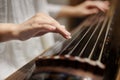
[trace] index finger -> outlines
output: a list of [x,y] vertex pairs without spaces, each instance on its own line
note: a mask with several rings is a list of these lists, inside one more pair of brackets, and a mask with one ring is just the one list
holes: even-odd
[[66,28],[62,25],[60,25],[57,21],[52,18],[48,16],[50,20],[50,22],[49,22],[51,25],[56,27],[56,29],[54,31],[60,34],[67,39],[70,39],[71,37],[70,31],[69,33]]
[[70,31],[69,33],[63,25],[61,25],[56,28],[58,32],[59,33],[64,37],[67,39],[70,39],[71,37]]

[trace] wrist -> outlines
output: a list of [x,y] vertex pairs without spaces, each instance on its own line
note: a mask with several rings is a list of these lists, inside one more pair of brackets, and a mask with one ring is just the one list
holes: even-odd
[[14,39],[19,39],[19,33],[20,35],[19,31],[20,33],[19,28],[19,24],[11,24],[12,28],[11,26],[11,35],[13,38]]
[[16,24],[12,24],[8,23],[10,24],[6,23],[1,23],[0,26],[0,42],[2,42],[10,40],[17,39],[17,37],[18,33],[16,32],[18,32],[17,27],[17,25]]
[[63,7],[58,15],[58,17],[70,17],[74,16],[75,10],[74,12],[74,7],[72,6],[63,6]]

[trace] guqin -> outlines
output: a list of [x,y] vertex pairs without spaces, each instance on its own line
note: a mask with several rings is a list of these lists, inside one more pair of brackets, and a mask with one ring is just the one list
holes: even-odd
[[[72,38],[73,39],[66,40],[59,42],[56,43],[53,47],[46,51],[41,55],[35,59],[35,64],[33,65],[32,70],[27,74],[29,75],[24,76],[24,79],[23,78],[21,79],[15,78],[14,80],[120,80],[120,74],[119,70],[120,64],[120,9],[119,5],[120,1],[118,0],[111,0],[110,10],[105,14],[106,13],[101,12],[98,14],[92,15],[87,18],[77,29],[73,31]],[[13,76],[11,76],[6,79],[7,80],[12,80]]]

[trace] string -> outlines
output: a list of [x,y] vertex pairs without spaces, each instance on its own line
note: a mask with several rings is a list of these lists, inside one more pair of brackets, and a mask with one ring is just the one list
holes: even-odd
[[92,28],[95,24],[94,23],[92,24],[91,25],[86,32],[78,42],[75,46],[68,54],[68,55],[72,54],[72,53],[80,43],[88,33]]
[[[62,55],[63,52],[77,39],[75,38],[79,38],[77,37],[82,33],[80,33],[76,35],[70,42],[63,50],[59,52],[59,50],[57,50],[60,44],[64,43],[65,42],[60,43],[56,43],[57,45],[53,47],[52,48],[52,52],[54,50],[58,53],[55,55]],[[87,23],[84,23],[87,22],[91,19],[91,15],[87,20],[82,24],[81,25],[79,28],[79,30],[78,28],[76,32],[80,31],[84,26],[85,28],[85,24]],[[51,54],[51,50],[49,51],[48,51],[42,54],[42,55],[46,55]],[[94,16],[96,16],[95,14]],[[74,34],[76,34],[75,32]],[[93,19],[93,16],[92,17]],[[41,55],[40,56],[41,58]]]
[[89,57],[87,58],[91,59],[92,56],[96,46],[101,35],[103,31],[103,29],[104,29],[106,24],[108,20],[108,16],[107,16],[104,21],[101,29],[98,36],[96,41],[91,52],[90,53]]
[[96,31],[100,25],[101,21],[99,21],[95,29],[91,35],[89,39],[82,50],[78,56],[80,56],[84,53],[83,52],[92,38]]
[[[68,45],[57,55],[60,55],[72,44],[76,39],[79,35],[80,34],[76,35],[76,37],[72,39]],[[80,29],[85,26],[81,25]]]
[[[79,32],[79,34],[75,36],[76,37],[71,40],[73,41],[70,41],[70,43],[57,55],[62,55],[62,54],[73,42],[77,39],[80,34]],[[86,22],[88,22],[89,20],[90,18],[91,20],[91,15],[85,22],[85,23],[82,24],[78,30],[78,31],[75,32],[81,31],[80,30],[84,27],[85,27]],[[95,14],[95,16],[96,16],[96,15]]]
[[102,56],[105,45],[106,40],[109,33],[110,27],[111,22],[112,23],[113,18],[114,14],[113,16],[114,12],[113,9],[111,12],[113,12],[112,15],[112,16],[109,21],[108,24],[105,36],[104,40],[100,54],[98,61],[101,61]]

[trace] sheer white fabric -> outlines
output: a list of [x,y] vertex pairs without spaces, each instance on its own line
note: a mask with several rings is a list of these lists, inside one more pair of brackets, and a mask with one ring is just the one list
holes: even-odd
[[48,10],[51,16],[56,17],[60,10],[61,10],[62,6],[63,5],[53,4],[48,4],[49,8],[48,6]]
[[[44,48],[48,48],[50,46],[54,44],[53,34],[48,34],[40,38],[39,37],[37,38],[30,39],[26,41],[20,41],[14,40],[16,41],[10,41],[2,43],[0,43],[0,78],[3,79],[4,79],[21,67],[31,60],[32,59],[39,55],[43,50]],[[0,0],[0,22],[3,23],[19,23],[23,22],[32,16],[35,15],[36,12],[41,12],[48,13],[48,6],[46,0]]]

